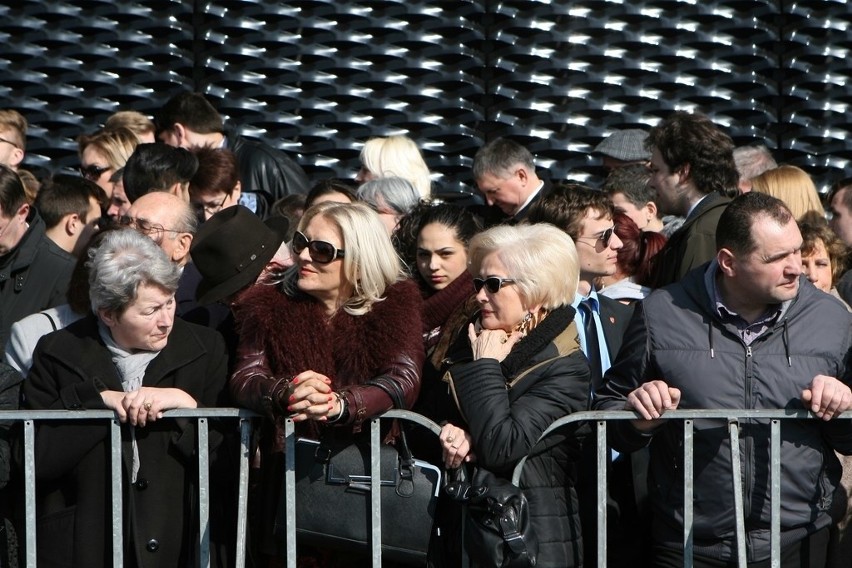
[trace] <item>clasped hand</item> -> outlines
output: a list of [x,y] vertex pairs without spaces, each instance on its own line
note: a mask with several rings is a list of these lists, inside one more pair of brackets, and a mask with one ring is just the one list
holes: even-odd
[[164,411],[181,408],[197,408],[197,401],[182,389],[174,388],[142,387],[136,390],[128,392],[107,390],[100,393],[104,404],[115,412],[120,422],[130,422],[133,426],[144,427],[148,421],[153,422],[162,417]]
[[326,421],[337,416],[340,412],[340,402],[333,392],[331,386],[331,379],[324,375],[310,370],[296,375],[291,381],[285,395],[287,400],[280,400],[282,406],[286,406],[290,418],[297,422],[308,420]]

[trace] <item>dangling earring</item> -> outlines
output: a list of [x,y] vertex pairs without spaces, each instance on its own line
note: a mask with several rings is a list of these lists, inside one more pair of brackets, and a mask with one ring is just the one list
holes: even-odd
[[532,326],[533,320],[533,316],[532,312],[527,312],[522,321],[518,326],[518,331],[525,337],[529,332]]

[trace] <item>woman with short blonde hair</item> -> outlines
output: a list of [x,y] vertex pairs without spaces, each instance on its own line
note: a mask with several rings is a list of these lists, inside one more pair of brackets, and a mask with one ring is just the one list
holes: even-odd
[[118,128],[113,130],[102,130],[90,135],[82,135],[77,138],[80,161],[80,172],[83,177],[98,184],[110,197],[113,192],[113,185],[110,179],[115,173],[122,169],[141,141],[131,130],[124,128]]

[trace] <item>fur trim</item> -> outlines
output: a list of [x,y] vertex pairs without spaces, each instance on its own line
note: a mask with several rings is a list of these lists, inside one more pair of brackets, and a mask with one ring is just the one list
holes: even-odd
[[374,304],[369,312],[360,316],[353,316],[340,309],[330,320],[325,314],[322,305],[308,295],[288,296],[280,291],[278,286],[257,285],[242,298],[236,314],[238,326],[250,324],[260,328],[273,376],[285,377],[293,376],[307,370],[312,370],[330,377],[335,390],[347,386],[361,384],[380,373],[400,353],[408,353],[422,348],[421,321],[421,298],[415,282],[404,280],[393,284],[386,289],[385,299]]

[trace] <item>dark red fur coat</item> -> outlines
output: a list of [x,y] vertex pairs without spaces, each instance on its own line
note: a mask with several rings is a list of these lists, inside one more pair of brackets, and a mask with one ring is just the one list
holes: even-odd
[[239,404],[270,415],[269,399],[276,384],[306,370],[312,370],[332,378],[332,388],[347,397],[348,419],[343,423],[358,429],[364,420],[390,409],[393,405],[389,396],[378,387],[363,385],[366,381],[379,376],[390,378],[399,385],[409,409],[417,397],[424,354],[421,331],[421,298],[416,285],[410,279],[388,286],[384,300],[375,303],[367,314],[352,316],[341,309],[329,320],[321,304],[308,295],[287,296],[276,286],[258,285],[241,297],[235,315],[240,338],[236,368],[230,383],[232,394]]

